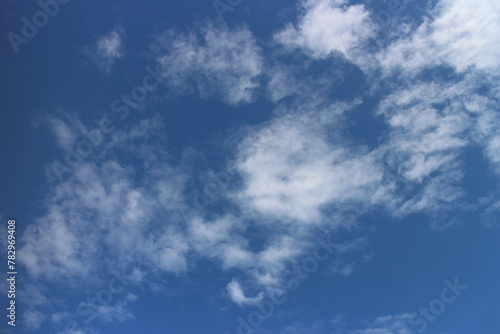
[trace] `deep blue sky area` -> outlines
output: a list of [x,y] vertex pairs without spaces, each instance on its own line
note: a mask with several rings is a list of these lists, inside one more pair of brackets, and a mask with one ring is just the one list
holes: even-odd
[[[448,0],[345,0],[251,1],[247,0],[127,1],[0,0],[0,249],[0,334],[252,334],[500,334],[500,223],[499,179],[500,175],[500,36],[500,7],[496,1]],[[7,281],[8,220],[16,220],[16,297]],[[7,307],[15,299],[15,318],[9,318]]]

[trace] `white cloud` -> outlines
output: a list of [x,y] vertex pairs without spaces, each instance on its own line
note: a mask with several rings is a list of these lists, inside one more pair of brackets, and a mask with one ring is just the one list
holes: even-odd
[[53,119],[52,126],[53,132],[57,139],[57,141],[60,147],[66,150],[72,149],[70,148],[74,146],[75,139],[75,135],[67,124],[63,121],[59,119]]
[[123,32],[120,30],[115,30],[99,38],[97,42],[97,51],[99,56],[103,58],[120,58],[122,55],[122,37]]
[[392,161],[407,180],[420,182],[442,166],[455,161],[461,149],[468,144],[465,134],[470,122],[465,111],[450,105],[443,106],[443,111],[434,106],[444,102],[454,94],[454,86],[448,87],[432,83],[415,85],[403,90],[399,90],[385,98],[380,105],[380,110],[386,117],[387,122],[391,129],[390,148],[389,148]]
[[488,196],[486,196],[480,199],[479,202],[480,207],[484,207],[481,217],[482,222],[485,227],[489,228],[498,226],[500,223],[500,200],[498,200],[496,194],[491,194]]
[[57,333],[60,334],[99,334],[93,330],[87,329],[81,329],[83,330],[77,329],[79,330],[65,330],[61,332]]
[[34,331],[39,329],[44,321],[45,321],[47,317],[41,312],[28,310],[22,314],[22,321],[26,329],[30,331]]
[[[32,224],[28,226],[22,236],[18,259],[25,267],[33,280],[39,282],[21,295],[30,294],[29,313],[35,325],[38,318],[32,316],[49,309],[57,311],[58,304],[53,299],[66,299],[58,294],[70,287],[76,295],[93,286],[98,286],[112,270],[120,271],[124,268],[139,268],[150,273],[182,273],[188,269],[186,257],[190,247],[174,213],[180,208],[179,203],[183,195],[183,173],[168,163],[169,155],[160,147],[150,145],[161,140],[162,131],[155,126],[151,126],[143,133],[137,129],[144,127],[146,123],[141,123],[128,129],[118,129],[98,147],[94,147],[95,155],[90,155],[71,171],[63,182],[53,184],[43,203],[45,212]],[[129,301],[103,307],[99,313],[102,321],[112,322],[130,320],[131,316],[127,306]],[[144,164],[138,164],[132,169],[123,157],[123,150],[143,160]],[[45,293],[44,285],[51,286],[50,295]],[[142,279],[136,272],[134,283]],[[85,131],[91,132],[79,120]],[[39,302],[34,302],[35,297]]]
[[472,136],[479,146],[483,148],[485,157],[488,159],[492,166],[493,171],[498,175],[500,175],[500,118],[498,115],[498,104],[494,99],[470,94],[467,103],[467,107],[476,117],[475,129],[474,130]]
[[374,26],[369,19],[369,12],[365,9],[363,5],[348,5],[346,0],[307,0],[302,3],[304,13],[296,27],[290,24],[286,28],[275,35],[275,40],[291,48],[300,48],[305,52],[316,58],[324,58],[336,53],[341,54],[347,58],[350,58],[355,49],[363,46],[367,39],[373,36],[374,32]]
[[[493,167],[497,169],[499,153],[494,149],[499,130],[495,109],[499,104],[493,99],[478,93],[480,85],[490,84],[489,80],[470,72],[460,80],[407,83],[384,98],[379,105],[378,112],[383,115],[388,127],[387,140],[378,149],[383,152],[384,162],[389,168],[389,177],[399,191],[399,195],[390,206],[393,213],[405,215],[415,211],[436,213],[460,206],[465,208],[462,202],[466,191],[460,186],[464,173],[463,156],[465,149],[475,146],[483,147],[486,155]],[[410,190],[415,192],[409,197]],[[406,188],[406,194],[400,191]]]
[[231,30],[224,26],[209,24],[202,28],[199,33],[182,34],[172,31],[168,31],[157,39],[156,46],[157,58],[162,67],[162,74],[167,80],[171,87],[179,93],[190,93],[194,91],[203,97],[217,96],[230,105],[237,105],[253,101],[256,89],[259,84],[259,78],[263,69],[263,62],[260,49],[254,37],[247,27],[241,27]]
[[186,257],[190,247],[184,235],[180,232],[174,229],[168,228],[166,231],[158,230],[154,232],[160,236],[158,237],[153,235],[149,237],[144,246],[140,251],[145,256],[149,256],[153,265],[166,272],[179,273],[186,271],[188,268]]
[[137,296],[129,293],[122,299],[115,302],[111,305],[101,305],[97,306],[95,314],[96,314],[97,319],[100,319],[105,322],[110,323],[114,323],[116,322],[121,323],[130,320],[134,319],[134,316],[131,312],[127,307],[128,304],[137,300]]
[[[319,101],[318,105],[324,103],[324,97],[329,95],[333,92],[341,87],[345,80],[346,76],[343,70],[345,70],[345,64],[334,64],[327,61],[323,61],[320,66],[317,62],[307,62],[306,65],[301,65],[277,63],[269,66],[266,73],[269,77],[269,81],[267,87],[269,98],[275,103],[287,97],[294,97],[302,103],[312,105]],[[342,96],[342,100],[350,100],[347,96]],[[316,70],[321,67],[321,71]]]
[[[119,161],[110,158],[109,153],[107,158],[97,163],[94,158],[85,161],[75,168],[68,180],[55,186],[46,202],[47,208],[46,214],[38,219],[36,225],[29,226],[23,237],[25,244],[20,258],[33,276],[62,279],[75,275],[85,278],[96,265],[100,263],[100,255],[105,247],[117,266],[128,264],[143,256],[162,270],[175,272],[185,270],[184,256],[189,247],[181,234],[172,226],[157,227],[155,234],[149,234],[146,227],[155,225],[155,211],[173,212],[177,201],[161,204],[161,199],[165,192],[161,187],[168,187],[171,192],[177,191],[177,195],[170,194],[169,199],[182,198],[182,185],[177,178],[169,178],[172,173],[169,169],[163,169],[161,164],[149,164],[144,171],[132,171]],[[146,172],[150,179],[145,181],[149,185],[136,186],[132,183],[134,172]],[[108,144],[109,145],[126,145],[130,151],[135,149],[131,142]],[[101,154],[106,154],[107,148],[103,145]],[[159,190],[156,185],[161,185]]]
[[406,75],[413,75],[417,71],[428,66],[434,66],[442,64],[436,53],[436,50],[434,50],[428,36],[429,32],[429,22],[425,21],[414,33],[406,38],[401,39],[391,44],[388,48],[383,50],[377,55],[376,55],[385,74],[387,75],[396,70],[401,70]]
[[104,35],[99,36],[92,46],[86,47],[85,46],[84,51],[99,68],[107,75],[109,75],[113,66],[117,60],[122,58],[124,54],[124,49],[123,44],[125,36],[125,31],[119,27]]
[[[293,108],[283,102],[268,122],[244,129],[238,134],[242,140],[229,164],[243,182],[224,198],[232,209],[214,216],[199,211],[182,223],[177,211],[189,207],[184,195],[186,173],[159,144],[163,129],[158,118],[145,119],[129,129],[117,130],[89,158],[73,169],[67,180],[53,186],[44,202],[45,212],[25,232],[19,258],[35,280],[78,286],[78,282],[92,281],[92,273],[99,269],[142,267],[136,271],[137,282],[145,280],[148,274],[187,274],[199,259],[210,258],[236,276],[227,286],[229,298],[239,306],[258,303],[266,292],[279,288],[287,265],[295,263],[312,245],[312,230],[318,227],[348,225],[359,215],[375,208],[385,208],[395,217],[417,212],[436,213],[455,208],[461,203],[463,192],[459,185],[463,172],[460,159],[464,148],[473,144],[481,145],[493,166],[500,166],[500,129],[496,112],[497,103],[476,93],[481,77],[467,74],[463,80],[427,83],[404,81],[383,98],[377,110],[386,125],[378,146],[372,149],[354,143],[341,125],[356,104],[332,104],[325,94],[332,80],[328,71],[318,85],[327,87],[324,91],[309,87],[291,67],[283,66],[272,70],[270,89],[273,102],[294,94]],[[157,39],[156,57],[170,86],[179,93],[195,92],[203,97],[216,96],[232,106],[253,101],[263,69],[262,51],[247,26],[233,29],[206,24],[198,33],[176,34],[172,30]],[[496,69],[495,56],[498,46],[477,36],[483,29],[496,26],[482,4],[472,11],[485,20],[474,27],[475,17],[464,14],[470,3],[461,0],[456,2],[442,1],[435,11],[435,20],[426,22],[408,38],[397,41],[377,57],[387,74],[400,67],[414,74],[437,64],[451,64],[458,72],[473,68],[483,70]],[[299,48],[314,58],[325,58],[338,53],[357,62],[365,59],[358,56],[374,30],[363,5],[349,5],[344,1],[311,0],[303,3],[304,12],[296,26],[289,26],[274,36],[276,40],[291,48]],[[49,123],[59,145],[66,153],[71,151],[78,137],[92,131],[74,116],[51,118]],[[358,243],[338,244],[329,272],[350,276],[356,266],[370,257]],[[116,59],[122,57],[122,32],[113,32],[99,39],[94,49],[104,71],[109,72]],[[377,319],[370,328],[355,332],[359,334],[406,334],[402,316]],[[126,305],[135,298],[131,298],[100,310],[100,321],[109,322],[133,319]],[[32,304],[28,314],[34,328],[43,318],[35,309],[47,303],[47,297],[34,294],[40,302]],[[485,214],[498,212],[498,204],[493,202]],[[463,48],[473,41],[482,52]],[[250,245],[252,233],[257,233],[262,240]],[[139,159],[142,163],[130,164],[129,156]],[[441,37],[448,33],[453,37],[450,42]],[[344,221],[336,218],[343,215],[352,219]],[[264,291],[254,293],[256,287]]]
[[192,220],[188,229],[188,234],[190,243],[194,249],[204,256],[214,258],[220,260],[223,268],[247,268],[255,265],[255,261],[254,254],[247,249],[247,241],[240,236],[243,234],[244,228],[240,219],[232,216],[217,217],[214,221],[207,222],[197,217]]
[[241,206],[247,208],[249,213],[257,213],[287,222],[317,223],[322,221],[321,209],[330,204],[347,204],[351,202],[370,204],[376,202],[379,195],[377,189],[382,179],[382,171],[376,162],[376,157],[360,147],[349,147],[340,138],[334,142],[329,142],[328,136],[334,137],[332,125],[322,124],[321,117],[312,110],[299,114],[294,113],[274,120],[267,125],[250,134],[240,146],[235,168],[244,176],[244,186],[236,196]]
[[472,66],[480,70],[487,70],[498,69],[500,65],[500,35],[496,32],[500,31],[500,2],[493,0],[485,0],[480,2],[469,0],[442,0],[436,10],[440,13],[432,24],[433,31],[432,38],[436,45],[440,47],[442,56],[459,71],[461,72]]
[[335,244],[335,248],[337,252],[329,265],[329,271],[334,274],[345,276],[353,275],[355,270],[360,264],[368,262],[373,258],[373,253],[368,250],[368,242],[364,237]]
[[357,330],[349,332],[352,334],[413,334],[416,332],[414,330],[410,329],[409,322],[411,318],[412,314],[403,314],[399,315],[394,315],[379,317],[375,319],[370,327],[362,330]]
[[336,261],[335,260],[332,264],[331,268],[331,272],[342,276],[350,276],[354,273],[354,269],[356,265],[356,263],[342,264]]
[[254,305],[260,302],[264,296],[261,292],[258,296],[253,297],[249,297],[245,296],[244,292],[240,284],[237,280],[233,280],[227,285],[227,290],[229,294],[232,301],[241,306],[244,305]]
[[86,129],[77,115],[72,112],[67,112],[62,109],[58,109],[51,115],[44,115],[37,118],[34,122],[34,126],[41,126],[46,128],[51,132],[55,139],[59,148],[67,152],[71,151],[75,147],[78,137],[86,134]]
[[441,0],[434,10],[431,20],[426,19],[414,33],[393,43],[388,49],[381,52],[378,57],[384,69],[389,72],[395,69],[401,69],[407,74],[412,74],[426,67],[431,67],[442,64],[452,65],[458,72],[463,72],[472,68],[487,71],[494,70],[498,72],[500,61],[500,37],[496,32],[500,30],[500,21],[498,17],[500,13],[500,5],[496,0],[490,0],[477,2],[469,0]]

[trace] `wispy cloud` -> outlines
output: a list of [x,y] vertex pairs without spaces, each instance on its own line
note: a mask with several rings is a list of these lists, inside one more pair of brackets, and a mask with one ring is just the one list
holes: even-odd
[[409,328],[409,321],[411,318],[411,314],[402,314],[400,315],[392,315],[381,317],[375,319],[370,327],[361,330],[357,330],[349,332],[349,334],[413,334],[416,332]]
[[[162,224],[161,213],[174,217],[183,196],[182,172],[175,172],[176,167],[168,163],[168,154],[160,148],[149,146],[148,141],[158,139],[154,126],[143,133],[137,129],[146,125],[141,123],[126,130],[118,130],[113,133],[111,140],[102,145],[99,153],[78,165],[66,181],[54,184],[44,203],[45,213],[37,219],[37,223],[29,226],[23,235],[23,246],[20,251],[19,260],[27,269],[31,277],[42,284],[57,285],[62,289],[72,287],[77,295],[81,281],[87,286],[97,286],[110,270],[120,270],[139,266],[153,272],[179,273],[187,270],[186,253],[190,249],[185,236],[174,223]],[[120,309],[104,308],[101,313],[103,321],[127,320],[131,318],[125,304],[112,306]],[[123,160],[122,149],[130,152],[135,151],[137,157],[149,160],[145,170],[131,170]],[[39,306],[30,302],[33,322],[41,317],[34,317]],[[134,184],[134,176],[140,173],[144,181],[139,185]],[[46,311],[56,311],[55,304],[49,307],[43,302]],[[95,275],[97,268],[103,269],[103,275]],[[112,261],[103,258],[101,254],[107,254]],[[44,293],[40,287],[35,287],[38,292]],[[85,130],[91,131],[80,121]],[[54,289],[52,294],[57,294],[58,289]],[[52,122],[57,127],[58,122]]]
[[242,289],[241,285],[240,284],[237,280],[233,280],[228,284],[227,289],[229,294],[232,301],[239,305],[252,305],[257,304],[262,300],[263,296],[262,292],[261,294],[260,292],[258,296],[252,297],[247,297]]
[[112,31],[104,35],[97,37],[97,38],[92,45],[84,47],[84,53],[88,55],[98,68],[108,76],[111,72],[112,68],[116,61],[124,56],[124,46],[123,46],[125,35],[125,31],[120,26]]
[[363,5],[349,5],[347,0],[308,0],[302,2],[303,10],[303,14],[300,18],[297,26],[289,25],[284,29],[275,35],[275,40],[290,48],[300,48],[305,52],[316,58],[323,58],[335,54],[342,55],[347,58],[350,58],[353,51],[366,43],[367,39],[374,35],[374,26],[369,19],[369,12],[365,9]]
[[433,67],[437,65],[447,64],[452,66],[459,72],[463,72],[471,68],[482,70],[498,70],[500,61],[500,37],[495,32],[500,29],[500,24],[498,17],[500,10],[499,4],[493,0],[483,1],[478,3],[467,0],[452,1],[444,0],[439,2],[433,11],[431,20],[426,19],[420,27],[412,34],[395,42],[387,49],[380,53],[379,59],[385,70],[400,69],[407,73],[413,73],[426,67]]
[[[96,154],[77,165],[65,181],[52,186],[43,202],[44,212],[25,232],[19,258],[37,284],[26,289],[26,295],[35,296],[26,315],[28,327],[37,328],[48,317],[39,309],[49,306],[42,285],[59,284],[80,289],[79,283],[96,284],[104,278],[93,274],[107,268],[136,268],[136,283],[161,274],[187,277],[200,259],[209,259],[218,265],[217,269],[231,274],[226,280],[226,298],[241,306],[255,305],[271,291],[282,289],[287,266],[294,264],[313,247],[318,229],[333,231],[342,227],[354,229],[359,215],[381,209],[395,218],[417,213],[445,215],[462,207],[466,193],[461,184],[464,173],[462,154],[467,147],[480,146],[497,174],[500,169],[500,128],[497,114],[498,100],[480,92],[484,85],[498,97],[498,36],[497,4],[489,0],[478,4],[467,1],[441,1],[419,27],[372,55],[365,48],[377,29],[365,7],[340,0],[309,0],[301,3],[302,11],[296,24],[288,24],[273,36],[273,40],[286,48],[278,51],[292,54],[298,49],[306,55],[307,63],[280,64],[277,56],[272,65],[264,64],[263,49],[247,26],[230,28],[213,24],[202,25],[197,31],[185,33],[170,31],[155,37],[154,55],[169,86],[177,94],[194,94],[204,98],[215,97],[234,107],[255,101],[262,76],[269,77],[268,90],[276,107],[269,121],[238,129],[226,163],[238,182],[220,197],[221,207],[212,211],[189,210],[193,198],[186,198],[186,181],[193,166],[174,161],[164,145],[164,131],[159,117],[149,115],[137,124],[114,131]],[[341,103],[327,94],[341,74],[331,72],[302,80],[301,76],[313,62],[327,61],[340,55],[369,74],[361,79],[370,89],[369,94],[380,93],[379,104],[366,112],[383,124],[374,147],[368,147],[356,141],[343,124],[366,96],[363,90],[349,101]],[[328,272],[348,276],[371,256],[364,238],[337,244]],[[91,129],[73,114],[62,112],[45,119],[59,146],[65,153],[71,150],[78,136],[92,133]],[[123,30],[117,29],[101,37],[88,49],[97,65],[108,75],[115,62],[123,56]],[[354,334],[411,334],[404,324],[408,315],[379,318]],[[137,298],[132,293],[114,305],[99,309],[99,320],[103,322],[126,321],[133,318],[128,308]],[[498,204],[493,197],[484,201],[487,217],[498,214]],[[307,332],[298,324],[289,327],[292,332]],[[188,217],[181,217],[179,210],[190,211]],[[388,77],[394,78],[393,85],[383,82]],[[428,69],[434,69],[430,80],[426,76]]]
[[259,78],[263,69],[263,62],[260,48],[257,44],[256,40],[246,26],[231,30],[226,27],[213,24],[205,24],[199,31],[185,34],[174,31],[168,31],[157,38],[154,48],[156,51],[158,63],[162,65],[162,76],[166,78],[171,87],[179,93],[195,93],[204,98],[215,96],[232,106],[250,102],[255,98],[255,91],[259,84]]
[[249,215],[253,212],[289,222],[317,223],[322,221],[321,210],[328,205],[356,203],[374,203],[381,194],[378,190],[382,177],[382,171],[376,161],[376,157],[362,147],[349,147],[347,140],[343,140],[339,133],[336,139],[334,123],[345,109],[345,105],[339,105],[325,111],[303,110],[299,113],[291,113],[283,117],[279,117],[248,135],[239,148],[239,156],[236,162],[236,168],[244,176],[244,188],[236,195],[240,205],[247,208]]

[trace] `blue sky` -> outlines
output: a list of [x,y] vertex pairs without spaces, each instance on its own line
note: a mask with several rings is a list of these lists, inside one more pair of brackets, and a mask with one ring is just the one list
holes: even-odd
[[[3,0],[0,4],[3,44],[1,53],[0,190],[1,248],[7,249],[7,220],[17,221],[17,321],[14,329],[2,314],[0,333],[87,334],[107,333],[218,334],[444,334],[500,334],[499,188],[500,166],[500,5],[495,0],[402,0],[200,1],[168,2],[48,0],[26,2]],[[5,262],[1,267],[2,309],[8,306]]]

